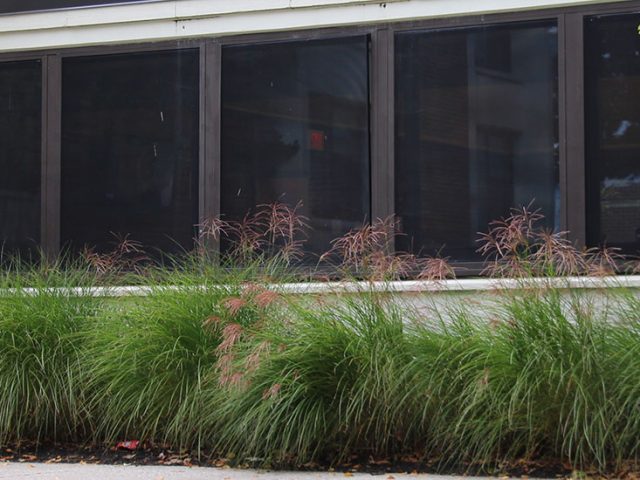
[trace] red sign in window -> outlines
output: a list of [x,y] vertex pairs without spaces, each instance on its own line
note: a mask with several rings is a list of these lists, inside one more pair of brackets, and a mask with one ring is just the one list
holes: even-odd
[[316,151],[324,151],[325,147],[325,132],[318,130],[310,130],[310,149]]

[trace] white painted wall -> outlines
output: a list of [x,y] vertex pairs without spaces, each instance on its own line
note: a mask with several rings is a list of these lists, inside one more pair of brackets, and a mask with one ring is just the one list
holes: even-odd
[[[561,289],[566,297],[567,315],[571,312],[571,299],[573,295],[585,295],[594,302],[593,307],[602,309],[608,308],[612,293],[630,294],[640,299],[640,276],[615,276],[613,277],[574,277],[511,279],[499,279],[483,278],[434,281],[354,282],[338,282],[273,284],[270,288],[284,295],[297,296],[311,300],[320,295],[326,300],[333,299],[337,301],[347,295],[356,295],[371,292],[390,294],[389,299],[409,312],[421,312],[424,319],[435,321],[452,319],[451,315],[458,311],[459,307],[468,308],[476,315],[485,315],[487,319],[493,318],[496,310],[502,308],[500,301],[508,293],[524,289],[535,289],[556,288]],[[137,297],[144,297],[160,290],[176,290],[184,287],[171,287],[120,286],[115,287],[67,288],[50,288],[51,292],[74,296],[88,296],[114,298]],[[37,295],[41,291],[37,289],[26,288],[20,291],[25,295]],[[16,289],[0,290],[0,297],[18,294]]]
[[604,3],[611,0],[337,0],[165,0],[140,4],[118,5],[54,11],[4,15],[0,16],[0,52],[4,52],[119,43],[127,43],[237,34],[307,29],[334,26],[355,25],[407,20],[536,9],[570,5]]
[[[621,276],[596,277],[592,276],[572,277],[528,278],[524,279],[506,278],[485,278],[451,279],[436,281],[397,281],[379,282],[355,281],[333,282],[305,282],[278,284],[271,285],[272,290],[285,294],[298,295],[347,294],[369,292],[402,294],[409,295],[425,295],[462,293],[473,294],[479,297],[489,295],[493,292],[516,290],[527,288],[552,288],[587,291],[614,289],[625,289],[640,292],[640,275]],[[144,297],[153,292],[156,287],[138,286],[116,286],[114,287],[93,287],[51,288],[50,291],[71,295],[82,295],[98,297]],[[17,294],[17,289],[0,290],[0,297]],[[30,288],[19,290],[26,295],[35,295],[41,290]],[[183,287],[166,286],[161,289],[175,290]],[[204,288],[196,286],[195,289]]]

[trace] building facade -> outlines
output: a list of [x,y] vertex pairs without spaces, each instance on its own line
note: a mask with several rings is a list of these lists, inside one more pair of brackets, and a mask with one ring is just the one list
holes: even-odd
[[0,234],[5,252],[27,252],[37,246],[54,255],[63,249],[108,248],[115,238],[128,235],[147,247],[172,252],[191,249],[202,220],[220,215],[235,220],[257,205],[279,201],[300,206],[312,229],[306,246],[310,252],[325,252],[334,238],[370,220],[396,215],[403,231],[397,249],[447,256],[461,265],[477,265],[476,235],[511,208],[530,205],[543,213],[545,226],[588,246],[610,245],[634,256],[640,249],[640,66],[640,1],[607,2],[588,0],[386,0],[153,0],[149,1],[7,0],[0,2]]

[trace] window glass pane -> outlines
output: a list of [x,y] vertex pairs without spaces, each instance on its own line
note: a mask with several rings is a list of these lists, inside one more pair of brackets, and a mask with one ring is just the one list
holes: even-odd
[[197,222],[198,188],[199,55],[197,50],[73,58],[63,60],[62,183],[62,243],[76,249],[86,245],[100,250],[112,248],[116,238],[128,235],[148,248],[171,252],[190,249],[193,243],[194,226]]
[[553,22],[531,23],[432,31],[418,31],[397,34],[395,43],[396,69],[396,208],[405,234],[398,243],[401,249],[427,254],[441,253],[455,260],[477,260],[477,233],[487,231],[489,222],[508,214],[510,208],[530,205],[543,210],[548,228],[559,229],[560,203],[558,164],[557,73],[557,28]]
[[276,44],[230,47],[223,49],[222,116],[222,186],[221,209],[226,218],[239,219],[258,205],[279,201],[292,205],[303,202],[301,213],[309,218],[311,230],[306,250],[317,253],[325,252],[330,246],[329,241],[368,220],[370,206],[369,181],[368,50],[367,37],[352,38]]
[[5,253],[25,255],[38,244],[40,233],[40,175],[41,153],[41,63],[36,61],[0,63],[0,173],[0,250]]
[[592,246],[605,245],[622,248],[625,253],[638,253],[640,248],[640,37],[638,30],[640,14],[587,18],[585,28],[586,113],[587,203],[587,241]]

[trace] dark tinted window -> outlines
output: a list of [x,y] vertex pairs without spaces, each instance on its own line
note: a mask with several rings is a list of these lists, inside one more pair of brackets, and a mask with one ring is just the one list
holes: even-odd
[[368,46],[366,37],[344,39],[232,47],[223,50],[222,123],[222,212],[229,218],[238,219],[257,205],[278,201],[291,204],[304,203],[301,213],[309,218],[312,231],[307,246],[308,250],[316,253],[328,250],[330,240],[363,223],[369,217]]
[[554,23],[533,23],[462,29],[400,33],[396,37],[396,211],[407,235],[400,240],[400,248],[428,254],[439,252],[456,260],[476,260],[477,232],[487,230],[489,222],[509,213],[509,208],[533,204],[545,214],[548,227],[557,229],[560,216],[558,162],[557,75],[557,30]]
[[39,60],[0,64],[0,249],[5,252],[26,254],[27,250],[37,246],[40,228],[40,174],[41,152],[41,65]]
[[65,59],[63,63],[62,194],[62,243],[77,248],[86,245],[102,249],[111,247],[115,236],[127,236],[147,247],[155,247],[169,252],[191,247],[197,216],[198,197],[197,192],[199,97],[198,51],[185,51],[74,58]]
[[621,248],[628,253],[637,253],[640,248],[640,37],[638,30],[640,14],[622,16],[594,17],[587,19],[585,35],[587,175],[587,241],[593,246],[604,244]]

